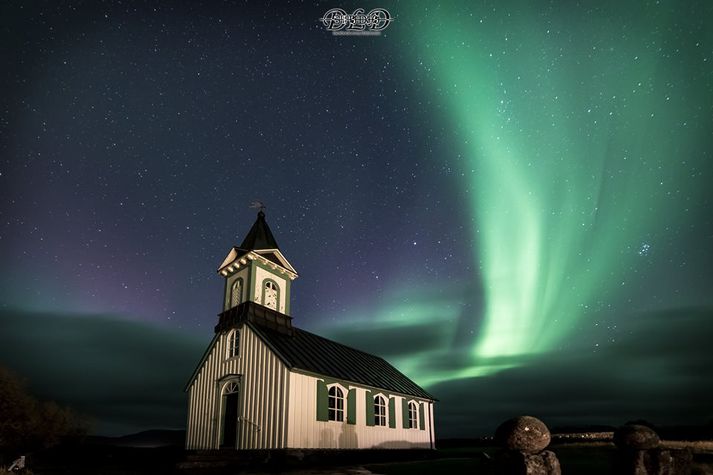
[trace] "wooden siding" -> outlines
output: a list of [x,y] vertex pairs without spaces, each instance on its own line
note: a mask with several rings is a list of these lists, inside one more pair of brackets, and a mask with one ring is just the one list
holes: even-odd
[[222,422],[221,391],[224,384],[232,378],[240,381],[240,400],[238,412],[242,421],[238,423],[238,436],[237,447],[245,449],[267,449],[284,448],[286,443],[287,396],[289,380],[289,370],[247,326],[241,326],[239,357],[227,359],[227,330],[219,336],[189,388],[189,404],[186,449],[219,449]]
[[[378,389],[340,382],[346,389],[356,389],[356,425],[345,422],[317,421],[317,377],[294,372],[289,374],[289,397],[287,443],[287,448],[434,448],[432,436],[434,432],[432,428],[433,414],[432,401],[383,391]],[[366,391],[371,391],[373,395],[380,394],[395,400],[395,428],[390,428],[388,420],[386,427],[374,426],[366,426]],[[424,429],[403,429],[401,405],[404,398],[407,402],[412,400],[423,406],[426,417]]]

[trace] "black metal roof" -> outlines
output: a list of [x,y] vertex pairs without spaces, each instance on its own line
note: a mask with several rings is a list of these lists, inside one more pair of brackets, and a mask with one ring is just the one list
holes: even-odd
[[239,247],[240,249],[245,250],[274,249],[279,249],[278,245],[270,229],[265,220],[265,215],[263,211],[259,211],[255,222]]
[[293,326],[291,317],[251,301],[247,301],[223,312],[219,316],[219,322],[215,328],[216,335],[203,356],[184,389],[188,390],[217,340],[220,333],[244,324],[251,328],[289,369],[296,369],[340,380],[357,383],[398,393],[434,400],[435,398],[382,358],[344,345]]
[[434,400],[435,398],[382,358],[347,346],[295,327],[291,327],[291,333],[267,327],[251,319],[247,323],[275,352],[290,369],[299,369],[316,374],[352,382],[399,393]]

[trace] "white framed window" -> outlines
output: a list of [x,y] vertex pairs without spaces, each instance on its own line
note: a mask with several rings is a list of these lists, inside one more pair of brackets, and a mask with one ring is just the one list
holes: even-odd
[[336,385],[330,387],[328,393],[328,421],[337,421],[341,422],[344,421],[344,392]]
[[387,407],[385,399],[380,395],[374,396],[374,426],[387,426]]
[[239,391],[239,383],[236,381],[229,381],[223,388],[223,395],[238,393]]
[[265,306],[273,309],[277,311],[279,297],[277,284],[271,280],[265,280],[263,292],[263,301]]
[[415,402],[411,401],[408,405],[408,428],[418,428],[418,413],[417,406]]
[[233,330],[228,334],[227,343],[227,357],[231,358],[239,356],[240,332],[237,330]]
[[243,279],[239,277],[232,285],[231,289],[230,304],[231,308],[239,305],[242,301],[242,297]]

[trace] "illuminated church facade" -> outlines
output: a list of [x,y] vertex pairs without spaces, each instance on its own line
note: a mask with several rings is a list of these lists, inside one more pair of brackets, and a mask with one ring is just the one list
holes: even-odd
[[260,211],[254,224],[240,246],[232,248],[217,271],[225,280],[223,304],[213,338],[185,388],[188,395],[186,449],[288,449],[434,448],[434,397],[381,358],[346,346],[293,326],[290,314],[291,284],[299,275],[282,254],[266,222],[264,213]]

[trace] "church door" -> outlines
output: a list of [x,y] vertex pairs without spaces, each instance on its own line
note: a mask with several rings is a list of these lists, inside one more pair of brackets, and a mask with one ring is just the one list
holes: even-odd
[[226,388],[223,398],[224,406],[223,431],[223,438],[221,447],[230,448],[236,448],[238,424],[239,395],[237,383],[230,383]]

